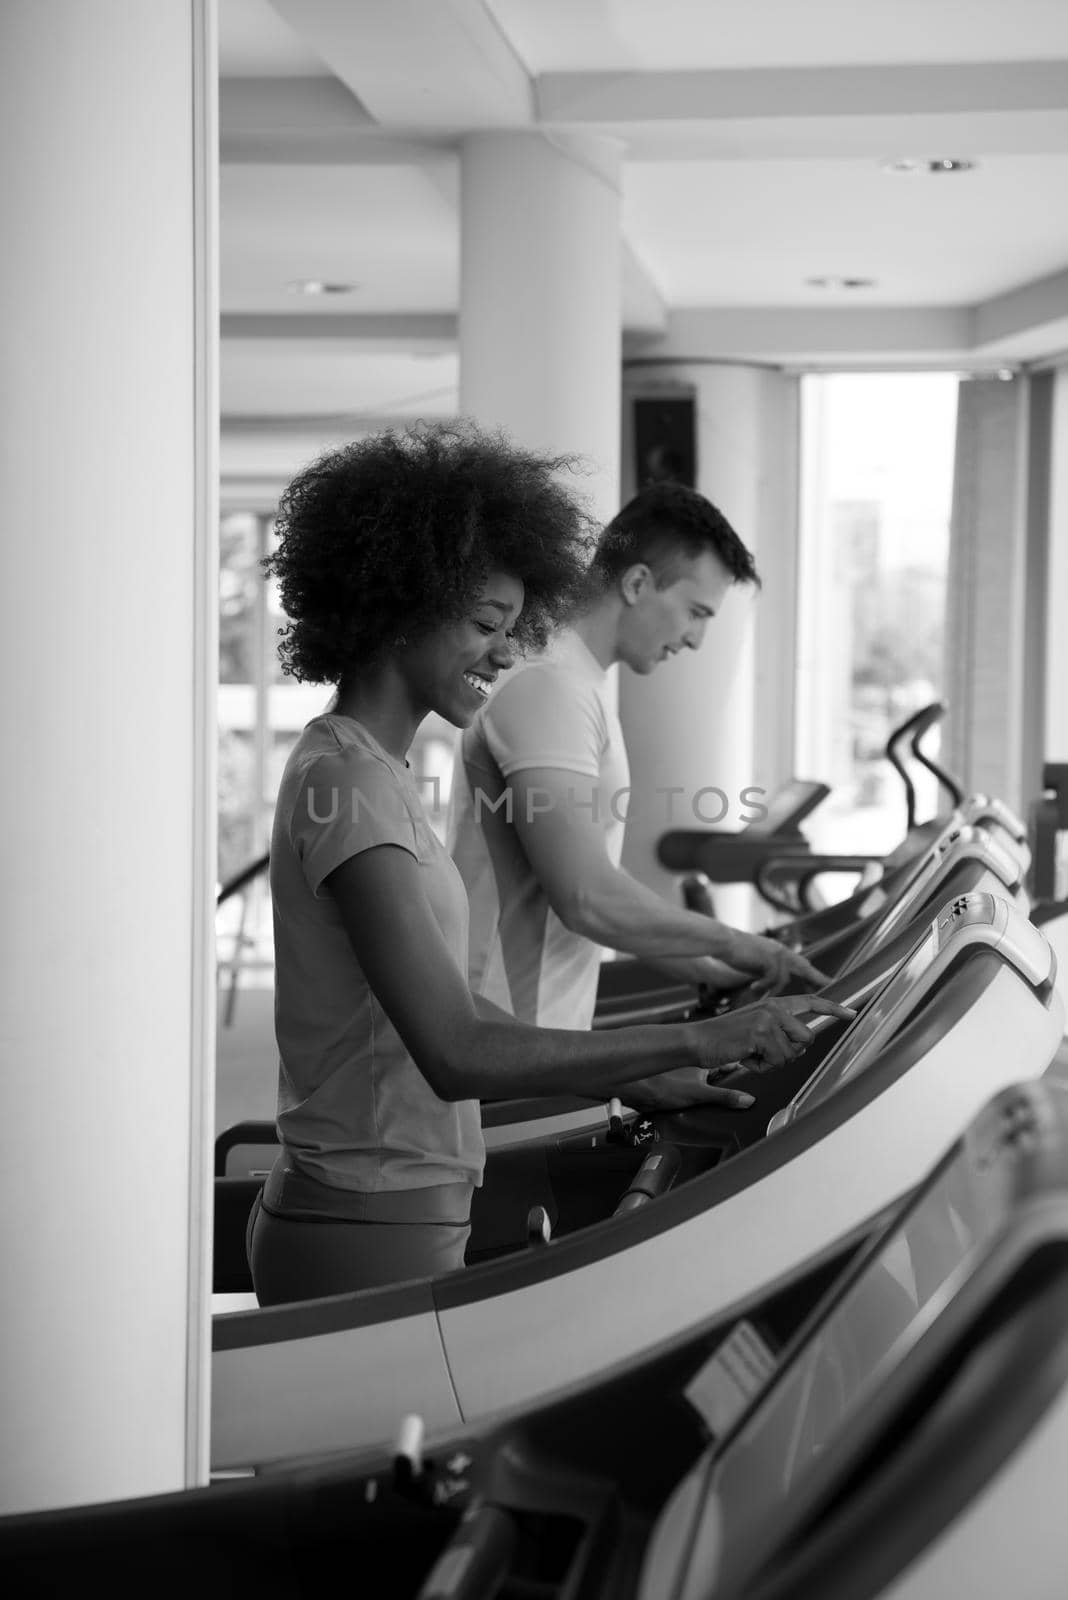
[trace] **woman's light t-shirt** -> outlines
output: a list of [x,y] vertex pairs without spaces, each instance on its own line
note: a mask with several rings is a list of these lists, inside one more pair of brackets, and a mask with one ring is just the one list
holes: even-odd
[[277,800],[270,855],[276,974],[275,1024],[279,1055],[278,1130],[289,1157],[301,1173],[334,1187],[371,1193],[459,1182],[480,1184],[485,1155],[478,1101],[446,1102],[434,1094],[366,980],[324,879],[350,856],[379,845],[398,845],[416,858],[427,900],[465,980],[469,906],[462,878],[430,826],[412,774],[353,719],[328,712],[306,725],[287,761]]

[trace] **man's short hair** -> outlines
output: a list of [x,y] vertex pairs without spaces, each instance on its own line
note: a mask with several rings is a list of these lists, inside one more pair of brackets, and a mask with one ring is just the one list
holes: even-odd
[[658,589],[667,587],[681,575],[680,559],[691,559],[709,550],[716,554],[736,582],[750,582],[759,587],[761,582],[752,555],[721,511],[698,491],[675,481],[662,481],[643,487],[609,522],[598,539],[592,568],[604,580],[610,581],[635,564],[645,564],[653,571]]

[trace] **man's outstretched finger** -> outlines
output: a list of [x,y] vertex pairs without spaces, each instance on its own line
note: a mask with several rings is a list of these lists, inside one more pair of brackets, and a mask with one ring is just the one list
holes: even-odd
[[794,975],[801,978],[817,987],[822,987],[831,980],[830,976],[824,973],[805,958],[801,956],[795,955],[790,957],[788,963],[790,972]]
[[[774,1023],[781,1037],[781,1059],[777,1059],[774,1051],[766,1052],[768,1059],[782,1065],[813,1043],[818,1031],[834,1019],[851,1020],[856,1016],[856,1010],[818,996],[801,997],[787,997],[775,1003]],[[811,1022],[803,1021],[804,1017],[813,1017]]]

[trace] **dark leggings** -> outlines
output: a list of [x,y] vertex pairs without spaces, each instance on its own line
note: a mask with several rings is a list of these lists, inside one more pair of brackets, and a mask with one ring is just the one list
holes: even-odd
[[445,1273],[462,1267],[471,1224],[300,1220],[280,1217],[262,1207],[262,1196],[257,1196],[250,1215],[246,1236],[246,1247],[256,1295],[262,1307],[368,1289]]

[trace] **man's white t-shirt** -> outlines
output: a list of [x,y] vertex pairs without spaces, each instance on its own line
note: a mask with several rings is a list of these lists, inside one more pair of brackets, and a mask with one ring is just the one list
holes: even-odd
[[602,947],[567,929],[554,912],[527,859],[511,817],[514,802],[508,782],[517,773],[541,768],[569,772],[597,781],[596,810],[582,815],[601,828],[607,857],[618,866],[622,850],[629,780],[627,753],[607,674],[578,635],[565,629],[544,656],[512,668],[461,738],[450,798],[447,845],[465,883],[470,904],[469,981],[473,990],[525,1022],[579,1030],[591,1026]]

